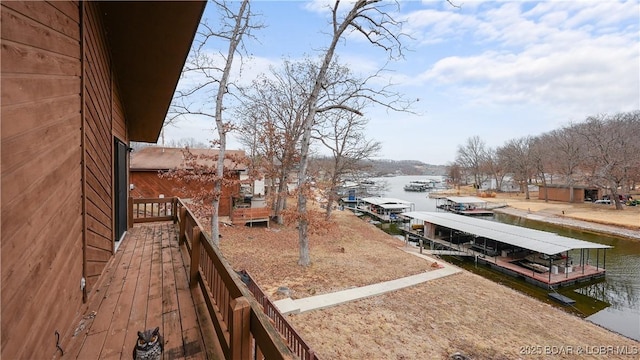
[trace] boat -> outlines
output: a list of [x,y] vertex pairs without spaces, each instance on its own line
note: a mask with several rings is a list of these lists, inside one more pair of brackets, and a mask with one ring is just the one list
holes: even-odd
[[415,192],[425,192],[433,188],[433,182],[429,181],[411,181],[410,183],[404,186],[404,190],[406,191]]

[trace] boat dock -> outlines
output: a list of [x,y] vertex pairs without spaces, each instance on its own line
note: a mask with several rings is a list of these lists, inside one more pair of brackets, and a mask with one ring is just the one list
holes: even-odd
[[366,214],[382,222],[394,222],[403,221],[405,218],[401,214],[408,211],[413,211],[415,208],[415,204],[411,202],[395,198],[373,197],[365,197],[358,200],[354,211]]
[[[477,263],[484,264],[498,271],[524,280],[540,287],[549,288],[572,285],[578,282],[590,281],[605,276],[606,251],[610,246],[565,237],[552,233],[449,213],[419,212],[412,212],[402,214],[412,220],[405,229],[405,240],[410,241],[422,241],[426,251],[441,255],[464,256],[473,257]],[[591,258],[595,249],[596,257]],[[603,255],[601,264],[600,251]]]
[[493,211],[487,207],[488,202],[476,197],[468,196],[449,196],[445,197],[436,197],[436,208],[461,215],[476,216],[493,216]]

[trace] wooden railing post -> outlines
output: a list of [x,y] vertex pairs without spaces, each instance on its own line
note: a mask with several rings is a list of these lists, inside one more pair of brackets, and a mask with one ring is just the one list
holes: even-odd
[[178,198],[173,196],[171,208],[171,213],[174,218],[174,221],[173,219],[174,225],[178,220],[178,215],[179,217],[178,210]]
[[229,327],[230,335],[230,346],[231,354],[230,358],[234,360],[246,360],[250,359],[251,340],[250,333],[250,321],[251,307],[247,299],[243,296],[238,298],[232,299],[230,304],[232,311]]
[[185,233],[186,229],[186,220],[187,210],[184,206],[180,208],[179,219],[179,234],[178,232],[179,245],[182,245],[183,243],[186,239]]
[[129,197],[128,200],[128,208],[127,227],[128,229],[133,227],[134,223],[133,204],[134,202],[132,197]]
[[197,286],[199,275],[200,256],[201,238],[201,232],[198,226],[193,228],[192,235],[192,249],[191,253],[190,276],[190,286],[193,287]]

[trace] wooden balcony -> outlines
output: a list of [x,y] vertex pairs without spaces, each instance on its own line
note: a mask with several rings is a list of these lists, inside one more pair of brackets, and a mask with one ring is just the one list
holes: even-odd
[[108,266],[88,304],[88,308],[79,321],[73,338],[63,341],[64,358],[92,359],[131,358],[138,331],[159,326],[165,341],[164,359],[198,358],[203,359],[220,359],[224,358],[216,337],[213,324],[208,314],[204,298],[199,288],[191,289],[189,285],[189,262],[178,244],[178,229],[171,221],[161,223],[137,224],[129,230],[125,239]]
[[[138,331],[159,327],[165,343],[164,359],[318,359],[300,339],[291,344],[282,337],[253,295],[209,240],[208,236],[200,231],[201,226],[186,206],[178,198],[129,200],[130,222],[135,224],[129,231],[115,255],[109,262],[88,303],[86,310],[78,320],[72,337],[60,340],[60,351],[53,357],[103,359],[131,358]],[[290,349],[292,345],[296,346],[295,356]]]

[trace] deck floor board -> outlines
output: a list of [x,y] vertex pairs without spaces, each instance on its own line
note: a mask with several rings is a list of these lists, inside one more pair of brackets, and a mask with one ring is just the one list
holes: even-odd
[[199,287],[190,288],[188,282],[188,255],[184,254],[185,246],[179,246],[177,240],[177,230],[174,224],[168,222],[137,225],[130,230],[115,256],[110,261],[88,302],[84,313],[79,317],[75,328],[67,332],[69,336],[61,340],[65,358],[120,359],[130,359],[137,336],[137,332],[158,326],[165,340],[164,359],[222,359],[221,350],[212,325],[206,315],[206,308]]

